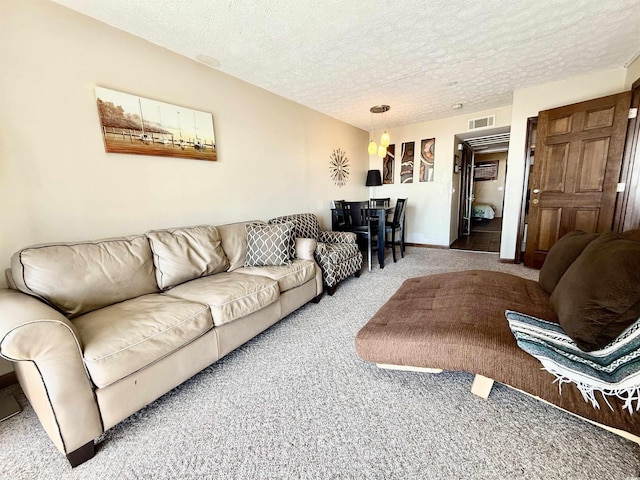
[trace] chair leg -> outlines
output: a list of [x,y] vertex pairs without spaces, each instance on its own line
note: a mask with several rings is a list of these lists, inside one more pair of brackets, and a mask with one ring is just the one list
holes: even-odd
[[372,249],[371,238],[371,234],[370,227],[368,233],[367,238],[367,242],[368,262],[368,268],[369,272],[371,272],[372,266],[371,267]]
[[336,289],[336,285],[330,287],[328,286],[326,287],[326,291],[329,296],[331,296],[335,293]]

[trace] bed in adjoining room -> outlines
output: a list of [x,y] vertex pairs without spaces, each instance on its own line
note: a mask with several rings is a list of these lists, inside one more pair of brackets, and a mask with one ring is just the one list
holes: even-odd
[[491,220],[495,218],[496,214],[496,208],[494,205],[486,203],[474,203],[472,210],[472,223],[479,225],[484,225],[488,224]]

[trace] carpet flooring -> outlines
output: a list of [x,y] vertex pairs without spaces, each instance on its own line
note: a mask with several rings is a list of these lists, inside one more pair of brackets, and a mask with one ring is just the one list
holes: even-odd
[[638,445],[497,383],[486,401],[469,393],[473,375],[461,371],[432,374],[384,371],[358,358],[353,347],[354,335],[408,277],[475,268],[498,270],[536,279],[538,273],[523,266],[499,263],[496,256],[479,253],[409,247],[404,259],[388,263],[382,271],[377,267],[342,282],[333,297],[325,296],[320,303],[304,306],[254,339],[103,434],[98,441],[96,457],[73,470],[49,440],[17,385],[0,390],[0,396],[14,395],[25,410],[0,424],[0,472],[5,479],[460,479],[628,479],[640,476],[640,449]]

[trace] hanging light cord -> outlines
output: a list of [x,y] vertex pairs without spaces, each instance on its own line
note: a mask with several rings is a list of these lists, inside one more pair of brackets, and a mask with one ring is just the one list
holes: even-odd
[[[387,105],[378,105],[370,108],[371,116],[371,126],[370,141],[368,145],[368,151],[369,155],[373,155],[377,154],[379,158],[384,158],[387,154],[387,148],[390,142],[390,138],[387,129],[386,112],[391,108]],[[374,140],[373,140],[375,133],[373,118],[374,113],[383,113],[382,122],[383,128],[384,130],[380,138],[380,143],[378,146]]]

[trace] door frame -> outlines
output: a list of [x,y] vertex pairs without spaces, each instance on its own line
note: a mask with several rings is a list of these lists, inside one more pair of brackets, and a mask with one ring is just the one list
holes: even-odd
[[516,251],[514,263],[521,263],[524,257],[524,253],[521,248],[523,240],[525,237],[525,223],[528,200],[529,200],[529,187],[530,167],[532,163],[532,157],[531,153],[532,149],[531,142],[533,135],[534,127],[537,127],[538,116],[527,118],[527,123],[525,141],[524,170],[523,186],[520,213],[516,242]]
[[[473,174],[474,152],[466,143],[462,142],[461,162],[460,171],[461,179],[460,183],[459,206],[458,238],[469,236],[471,231],[471,208],[467,209],[468,198],[473,195]],[[465,213],[468,213],[468,218],[465,217]]]
[[[615,208],[614,217],[613,231],[619,232],[627,230],[640,228],[640,115],[636,115],[636,118],[629,120],[626,136],[620,182],[625,184],[625,191],[618,195]],[[640,77],[632,85],[632,90],[631,108],[637,108],[640,113]]]

